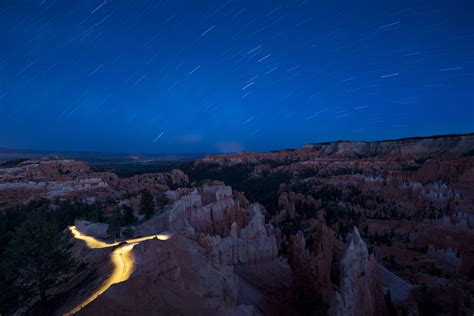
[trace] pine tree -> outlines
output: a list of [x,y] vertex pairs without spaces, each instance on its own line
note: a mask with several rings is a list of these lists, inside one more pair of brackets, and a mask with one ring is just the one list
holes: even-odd
[[107,231],[110,237],[114,240],[116,240],[117,236],[120,235],[122,222],[122,215],[120,211],[118,210],[114,210],[107,220],[108,225],[108,229]]
[[169,200],[165,194],[161,193],[157,198],[157,205],[156,205],[160,212],[163,212],[164,208],[169,202]]
[[4,268],[7,273],[13,275],[14,284],[11,285],[19,294],[18,303],[25,303],[39,294],[40,300],[40,307],[45,308],[47,299],[46,291],[60,282],[63,278],[67,276],[74,266],[68,250],[68,244],[65,237],[55,224],[45,218],[39,211],[28,215],[24,222],[16,229],[6,250],[2,269]]
[[145,190],[142,193],[141,197],[140,208],[140,213],[145,215],[145,218],[148,219],[154,214],[155,210],[155,205],[152,194],[149,191]]
[[136,222],[136,218],[134,215],[133,211],[130,207],[126,206],[125,205],[122,209],[122,221],[124,225],[130,225]]

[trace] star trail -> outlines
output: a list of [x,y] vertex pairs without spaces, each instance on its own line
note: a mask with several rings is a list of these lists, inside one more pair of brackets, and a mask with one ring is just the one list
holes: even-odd
[[338,140],[372,140],[438,134],[473,132],[474,125],[474,1],[234,1],[117,1],[113,0],[77,1],[44,0],[32,1],[2,0],[0,4],[0,147],[39,149],[132,152],[227,152],[246,150],[259,151],[301,146],[307,143]]

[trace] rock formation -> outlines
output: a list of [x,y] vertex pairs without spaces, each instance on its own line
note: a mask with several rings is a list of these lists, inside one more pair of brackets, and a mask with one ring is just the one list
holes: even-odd
[[[95,172],[88,163],[78,161],[58,159],[46,159],[28,160],[17,163],[14,167],[0,168],[0,210],[24,204],[30,201],[41,199],[53,200],[58,199],[79,200],[87,203],[104,202],[108,200],[118,200],[127,199],[127,204],[137,209],[138,205],[137,197],[144,189],[156,194],[165,192],[171,188],[186,186],[189,178],[180,170],[174,170],[164,173],[152,173],[137,175],[129,178],[119,179],[116,174],[109,172]],[[132,198],[132,204],[128,199]]]
[[278,254],[276,239],[270,226],[266,226],[258,204],[254,204],[250,206],[250,221],[248,225],[239,230],[238,225],[234,222],[231,226],[231,234],[226,237],[206,235],[201,237],[199,241],[209,252],[214,262],[226,265],[234,264],[255,263],[262,262],[268,260],[275,259]]
[[383,292],[380,280],[378,266],[373,256],[369,256],[366,244],[361,239],[357,228],[354,228],[349,245],[341,262],[341,273],[340,288],[333,300],[329,311],[329,315],[387,315]]
[[305,238],[302,231],[292,236],[287,256],[292,272],[293,287],[296,297],[298,305],[304,312],[310,312],[314,314],[321,313],[325,313],[330,305],[333,294],[331,279],[331,267],[333,259],[333,232],[322,223],[317,222],[315,234],[316,238],[313,242],[311,249],[307,249]]
[[232,266],[209,264],[205,251],[193,241],[184,237],[177,235],[168,241],[150,240],[137,245],[134,250],[136,261],[136,269],[131,279],[125,282],[116,284],[90,304],[80,311],[78,315],[103,315],[107,314],[128,315],[202,315],[227,314],[252,315],[254,309],[249,306],[237,306],[238,289],[238,277],[234,274]]
[[[228,186],[242,188],[250,202],[258,201],[267,209],[269,221],[275,228],[280,253],[289,258],[307,257],[306,261],[312,264],[296,270],[298,260],[293,261],[293,283],[305,279],[303,271],[310,277],[314,272],[316,252],[312,249],[315,239],[312,221],[323,217],[326,226],[335,233],[332,275],[337,275],[337,263],[344,253],[342,245],[349,240],[352,227],[357,226],[370,252],[381,266],[401,279],[397,284],[403,287],[402,295],[392,295],[392,302],[401,314],[413,309],[413,302],[423,312],[419,289],[425,286],[433,301],[444,301],[436,307],[440,313],[449,313],[457,309],[469,315],[473,310],[474,289],[469,281],[474,274],[474,232],[473,228],[474,200],[474,134],[368,142],[349,142],[345,141],[307,145],[301,148],[264,153],[242,153],[238,154],[207,156],[184,170],[194,181],[206,178],[225,181]],[[443,295],[444,287],[460,292],[459,298]],[[387,290],[394,286],[393,278],[382,278],[382,284]],[[337,280],[332,280],[333,287],[338,288]],[[235,172],[240,177],[228,177]]]

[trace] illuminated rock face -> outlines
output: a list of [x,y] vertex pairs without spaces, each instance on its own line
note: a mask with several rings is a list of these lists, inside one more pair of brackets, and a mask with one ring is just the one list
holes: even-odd
[[[205,247],[215,262],[226,265],[248,263],[255,263],[276,258],[278,253],[276,239],[271,226],[265,224],[265,219],[258,204],[250,205],[249,209],[240,207],[235,201],[230,186],[219,185],[208,185],[193,191],[177,200],[169,212],[169,230],[177,232],[182,231],[199,236],[199,243]],[[202,200],[208,203],[202,206]]]
[[274,259],[278,256],[278,251],[276,239],[270,226],[266,226],[258,204],[253,204],[250,208],[251,218],[249,224],[238,231],[238,226],[235,222],[231,226],[231,232],[230,236],[224,237],[217,235],[205,235],[199,239],[199,243],[207,249],[215,263],[226,265],[239,264],[258,263]]

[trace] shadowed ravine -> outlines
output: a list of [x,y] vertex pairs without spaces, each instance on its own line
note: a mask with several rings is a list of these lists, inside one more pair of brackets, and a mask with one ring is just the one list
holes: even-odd
[[[128,280],[132,273],[134,268],[134,258],[132,252],[133,247],[142,241],[156,238],[162,240],[166,240],[170,238],[170,235],[166,234],[157,234],[133,239],[125,240],[125,244],[116,248],[112,253],[110,258],[113,265],[113,272],[102,285],[85,300],[70,311],[63,315],[73,315],[90,303],[107,290],[111,285]],[[104,248],[117,246],[124,242],[107,243],[86,235],[78,231],[75,226],[71,226],[69,229],[75,238],[85,241],[89,249],[93,249]]]

